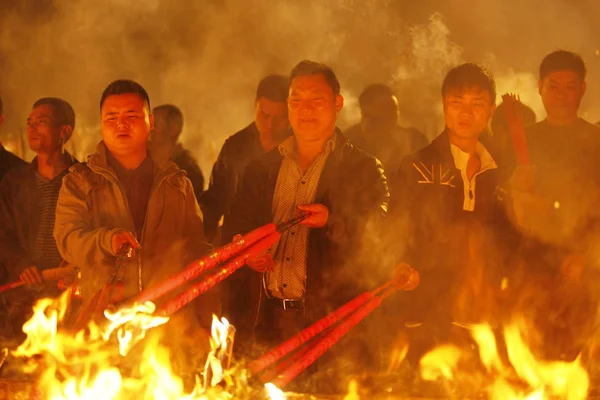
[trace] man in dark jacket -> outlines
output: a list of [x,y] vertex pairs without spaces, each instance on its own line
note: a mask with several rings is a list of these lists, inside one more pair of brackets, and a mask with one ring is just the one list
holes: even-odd
[[[13,168],[27,165],[27,163],[12,153],[5,149],[0,141],[0,183],[7,172]],[[9,278],[8,272],[5,266],[0,263],[0,284],[6,283]],[[0,127],[2,126],[3,120],[3,105],[1,97],[0,99]]]
[[[413,363],[434,345],[448,340],[452,322],[493,322],[490,318],[497,316],[498,309],[487,308],[499,304],[499,300],[494,298],[505,275],[504,267],[509,253],[506,249],[516,250],[518,239],[507,218],[504,205],[499,198],[499,166],[496,161],[494,150],[484,134],[495,107],[496,92],[494,80],[484,68],[478,65],[467,63],[454,68],[447,74],[442,87],[442,98],[446,128],[430,145],[405,159],[399,171],[390,181],[392,193],[391,218],[392,242],[408,244],[403,252],[405,260],[418,269],[421,275],[420,284],[415,291],[405,296],[406,304],[401,305],[412,340],[409,358]],[[471,301],[474,296],[478,298],[477,302]]]
[[589,326],[593,323],[597,306],[598,259],[597,254],[597,244],[600,237],[600,175],[600,160],[600,128],[578,116],[579,107],[586,90],[586,66],[581,56],[570,51],[558,50],[547,55],[540,64],[538,88],[547,115],[545,119],[527,128],[526,136],[533,167],[517,166],[511,180],[517,224],[532,238],[546,244],[549,250],[540,255],[553,267],[548,272],[555,274],[554,281],[545,288],[557,294],[567,281],[573,287],[557,301],[556,296],[541,306],[544,310],[536,324],[545,330],[542,340],[543,356],[550,359],[574,360],[591,336]]
[[380,84],[372,84],[363,90],[359,98],[359,103],[361,111],[361,122],[347,129],[344,134],[353,145],[378,158],[383,164],[386,171],[393,171],[398,169],[401,160],[406,156],[428,145],[428,139],[420,132],[413,128],[405,128],[398,126],[399,110],[398,99],[390,87]]
[[228,215],[244,170],[250,161],[271,150],[281,143],[283,139],[289,136],[289,129],[286,100],[288,91],[287,78],[279,75],[269,75],[261,80],[258,86],[255,99],[255,120],[247,127],[228,138],[225,142],[213,167],[208,190],[198,199],[204,216],[204,226],[207,238],[211,241],[215,239],[221,218]]
[[30,148],[37,154],[31,164],[16,168],[8,172],[0,185],[0,263],[6,266],[12,280],[21,280],[27,284],[27,288],[17,289],[18,295],[12,299],[18,298],[23,307],[14,307],[14,300],[11,305],[13,310],[19,310],[14,327],[19,328],[30,314],[34,300],[42,296],[58,296],[57,282],[44,282],[41,274],[43,270],[64,265],[53,237],[56,205],[63,178],[76,160],[68,153],[64,151],[64,146],[71,136],[75,123],[75,115],[73,109],[66,101],[56,98],[42,98],[35,103],[27,120],[27,133]]
[[[21,159],[4,148],[0,142],[0,182],[4,175],[11,169],[18,166],[22,166],[27,163]],[[3,116],[3,105],[1,97],[0,100],[0,126],[2,125],[4,117]]]
[[288,106],[291,127],[294,134],[275,149],[249,164],[230,214],[225,221],[224,230],[226,241],[236,234],[243,234],[257,227],[270,222],[278,223],[292,218],[301,210],[311,211],[312,215],[299,226],[293,228],[283,234],[278,244],[265,256],[249,262],[253,270],[246,269],[245,288],[249,291],[238,296],[229,314],[241,332],[241,337],[253,331],[257,342],[273,345],[295,334],[309,322],[321,317],[357,294],[362,270],[354,268],[351,261],[359,255],[366,224],[371,220],[383,218],[387,210],[388,194],[386,179],[380,163],[374,158],[351,145],[336,127],[336,116],[343,106],[339,83],[333,71],[325,65],[309,61],[301,61],[290,74]]
[[182,144],[178,142],[184,123],[183,114],[179,108],[171,104],[159,105],[153,109],[154,121],[155,121],[154,128],[151,133],[151,149],[154,158],[160,162],[173,161],[178,167],[186,172],[188,178],[192,184],[196,198],[198,199],[204,190],[204,176],[196,160],[189,150],[183,148]]
[[534,236],[561,248],[566,252],[577,253],[588,258],[588,262],[596,262],[594,254],[600,228],[598,206],[600,198],[600,176],[597,172],[600,168],[598,157],[600,150],[600,127],[586,121],[578,116],[579,107],[586,90],[586,68],[583,59],[575,53],[561,50],[547,55],[540,65],[539,90],[547,115],[544,120],[529,127],[526,132],[533,168],[516,168],[513,178],[513,188],[527,196],[515,196],[518,223]]

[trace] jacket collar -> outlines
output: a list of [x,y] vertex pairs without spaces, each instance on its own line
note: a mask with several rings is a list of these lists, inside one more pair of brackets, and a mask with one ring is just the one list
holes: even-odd
[[[296,137],[292,135],[287,138],[282,142],[277,147],[279,151],[282,156],[295,159],[296,157]],[[328,154],[334,151],[338,145],[338,136],[342,135],[337,128],[336,130],[330,139],[326,142],[325,151]]]
[[[87,163],[92,170],[98,173],[107,173],[116,178],[116,176],[113,170],[109,165],[107,159],[107,154],[108,150],[104,142],[100,141],[96,148],[96,152],[89,156]],[[153,158],[150,150],[148,148],[148,154],[154,162],[157,168],[157,178],[165,177],[176,173],[180,170],[173,161],[167,160],[159,163],[157,160]]]
[[[446,128],[441,134],[432,141],[430,146],[435,149],[442,159],[444,164],[448,165],[455,166],[454,159],[453,155],[452,155],[448,132]],[[493,147],[490,141],[490,136],[488,132],[483,132],[480,136],[479,141],[485,148],[493,159],[497,160]]]

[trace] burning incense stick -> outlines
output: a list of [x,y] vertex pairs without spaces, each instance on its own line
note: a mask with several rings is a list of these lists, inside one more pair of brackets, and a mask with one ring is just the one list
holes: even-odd
[[280,232],[273,232],[253,245],[242,254],[237,256],[233,260],[228,262],[216,272],[209,275],[199,282],[194,284],[181,294],[166,303],[161,307],[157,311],[156,315],[167,316],[171,315],[205,292],[214,287],[214,286],[228,277],[234,272],[244,266],[247,259],[261,254],[266,251],[280,239]]
[[343,321],[329,332],[315,344],[311,344],[310,349],[295,357],[294,362],[283,373],[286,379],[291,380],[312,363],[343,336],[381,304],[382,299],[399,290],[413,290],[418,284],[418,273],[406,264],[402,264],[396,271],[394,278],[373,291],[364,293],[344,305],[280,345],[249,365],[250,371],[255,374],[259,373],[284,357],[298,349],[316,336],[322,333],[338,322]]
[[[61,267],[43,270],[41,272],[42,278],[46,281],[58,281],[73,275],[76,273],[76,269],[70,265],[66,267]],[[0,286],[0,293],[9,290],[25,285],[25,282],[19,280],[17,281]]]
[[311,214],[307,212],[301,212],[294,218],[277,225],[270,223],[260,227],[218,249],[208,256],[202,258],[192,263],[183,270],[170,278],[142,292],[129,303],[136,303],[141,304],[147,301],[153,301],[167,293],[197,278],[205,272],[211,269],[244,251],[257,242],[275,232],[282,232],[298,224],[308,217]]

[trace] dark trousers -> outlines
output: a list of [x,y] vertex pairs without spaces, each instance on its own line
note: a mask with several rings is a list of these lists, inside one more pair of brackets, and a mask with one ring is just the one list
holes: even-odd
[[255,332],[255,342],[260,346],[272,347],[280,344],[293,336],[309,325],[309,321],[305,316],[304,309],[300,310],[291,309],[285,310],[273,300],[265,299],[260,310],[258,321]]

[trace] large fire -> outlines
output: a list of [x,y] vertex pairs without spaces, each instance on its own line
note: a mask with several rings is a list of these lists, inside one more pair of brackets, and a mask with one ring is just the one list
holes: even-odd
[[[217,384],[224,378],[224,371],[218,362],[220,353],[227,352],[228,322],[224,319],[220,321],[215,318],[213,325],[212,351],[204,373],[205,383],[197,376],[195,387],[186,394],[183,380],[173,372],[169,349],[159,343],[157,336],[141,341],[149,329],[168,322],[168,318],[152,316],[154,305],[149,302],[135,308],[106,313],[109,322],[103,327],[92,323],[84,330],[75,333],[59,328],[67,308],[67,295],[57,299],[42,299],[35,305],[33,317],[22,327],[27,336],[25,342],[13,352],[13,356],[22,357],[28,360],[27,373],[37,373],[36,389],[38,398],[54,399],[180,399],[184,400],[207,399],[231,399],[231,395]],[[134,367],[128,366],[126,355],[135,358]]]
[[472,365],[465,367],[465,361],[470,355],[467,349],[448,344],[439,347],[426,354],[420,361],[421,375],[424,380],[450,382],[464,381],[469,380],[486,393],[490,399],[523,399],[527,400],[557,398],[572,400],[584,399],[588,396],[589,382],[588,374],[581,364],[579,356],[574,362],[550,361],[538,360],[530,350],[523,335],[527,328],[525,318],[517,318],[503,329],[508,363],[502,359],[496,337],[490,326],[484,324],[474,325],[469,328],[472,337],[476,344],[479,360],[483,368],[482,373],[476,374]]
[[[226,319],[213,318],[209,353],[202,371],[197,371],[195,382],[190,385],[174,371],[171,350],[160,342],[160,335],[147,335],[150,330],[168,322],[170,318],[153,316],[154,304],[149,302],[133,307],[105,313],[107,319],[103,326],[91,322],[85,330],[73,332],[61,326],[67,310],[68,296],[64,295],[58,299],[42,299],[35,305],[33,317],[22,327],[28,338],[12,354],[28,361],[26,372],[36,375],[35,398],[52,399],[179,399],[184,400],[245,398],[252,391],[248,382],[248,372],[242,367],[229,368],[234,330]],[[529,348],[527,322],[524,316],[516,318],[499,333],[486,324],[465,325],[474,343],[472,347],[447,344],[430,351],[419,361],[422,380],[439,382],[452,398],[485,394],[487,398],[525,400],[556,398],[579,400],[587,397],[590,384],[588,375],[579,358],[572,362],[538,360]],[[272,400],[284,400],[287,396],[273,384],[266,383],[263,395]],[[350,381],[346,399],[360,399],[357,382]],[[473,392],[464,394],[459,388],[470,387]],[[498,343],[498,337],[504,337],[505,347]]]

